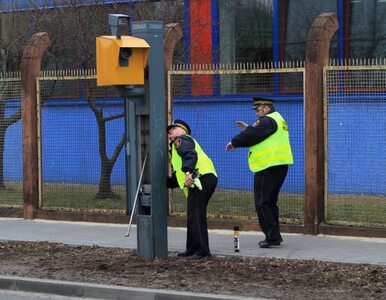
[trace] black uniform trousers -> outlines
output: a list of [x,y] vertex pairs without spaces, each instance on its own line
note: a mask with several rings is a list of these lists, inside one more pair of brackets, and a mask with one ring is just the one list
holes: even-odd
[[210,199],[216,188],[218,179],[214,174],[204,174],[200,179],[202,186],[202,191],[195,187],[189,189],[187,200],[187,231],[186,252],[190,254],[195,254],[205,256],[211,255],[210,254],[207,221],[207,206]]
[[288,172],[288,165],[277,165],[255,173],[254,180],[254,198],[259,224],[262,231],[266,235],[266,240],[271,242],[273,241],[282,240],[279,225],[279,209],[277,205],[279,192]]

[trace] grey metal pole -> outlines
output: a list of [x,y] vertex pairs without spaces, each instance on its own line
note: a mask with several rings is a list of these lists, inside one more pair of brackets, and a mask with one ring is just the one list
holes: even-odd
[[149,140],[149,156],[148,169],[150,173],[150,177],[146,178],[151,187],[151,192],[149,196],[150,201],[150,205],[139,202],[137,223],[138,253],[139,257],[146,259],[151,259],[155,257],[164,259],[168,256],[167,233],[167,207],[168,207],[166,182],[167,174],[167,149],[166,126],[166,108],[165,93],[163,35],[164,27],[162,21],[137,21],[132,23],[132,32],[133,36],[144,39],[150,46],[150,53],[148,61],[148,78],[145,84],[146,88],[145,100],[148,108],[148,118],[149,132],[148,136]]
[[136,110],[135,112],[136,106],[135,101],[127,98],[128,106],[127,119],[128,126],[127,130],[128,138],[128,143],[127,148],[129,153],[127,153],[128,157],[129,175],[129,184],[130,188],[127,192],[129,193],[129,197],[130,201],[129,200],[131,210],[135,209],[133,202],[135,198],[135,187],[138,181],[138,159],[137,146],[138,140],[137,135]]
[[138,128],[136,111],[138,102],[144,101],[145,90],[144,87],[133,86],[129,85],[130,86],[118,86],[118,91],[120,96],[125,98],[124,104],[125,112],[125,130],[126,144],[125,161],[126,179],[125,177],[126,185],[126,210],[129,215],[132,212],[133,204],[135,197],[135,191],[134,189],[137,183],[138,173],[139,168],[140,168],[138,160]]

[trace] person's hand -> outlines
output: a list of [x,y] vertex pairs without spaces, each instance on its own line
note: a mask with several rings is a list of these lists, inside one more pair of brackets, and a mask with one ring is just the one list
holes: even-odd
[[253,127],[258,127],[258,126],[260,122],[260,120],[258,120],[254,122],[252,126]]
[[236,121],[236,123],[241,129],[245,130],[248,126],[249,125],[242,121]]
[[230,141],[226,146],[226,151],[231,151],[235,149],[235,148]]
[[193,177],[192,179],[192,174],[190,173],[186,173],[184,184],[184,186],[191,187],[194,181]]

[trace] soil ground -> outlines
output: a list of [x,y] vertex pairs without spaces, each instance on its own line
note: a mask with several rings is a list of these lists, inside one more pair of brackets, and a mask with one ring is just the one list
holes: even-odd
[[139,259],[134,250],[101,247],[97,246],[73,246],[55,243],[39,242],[0,242],[0,275],[7,275],[60,280],[75,281],[170,290],[269,298],[274,299],[386,299],[386,266],[380,266],[295,260],[214,256],[210,258],[196,261],[188,261],[184,258],[177,257],[175,253],[171,253],[168,259],[162,260],[157,259],[148,261]]

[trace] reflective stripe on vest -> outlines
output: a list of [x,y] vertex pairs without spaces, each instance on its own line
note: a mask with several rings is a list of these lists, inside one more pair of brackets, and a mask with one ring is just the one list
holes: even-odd
[[[202,175],[211,173],[217,176],[217,174],[212,161],[205,153],[200,146],[196,140],[192,138],[195,144],[195,150],[197,154],[197,162],[195,168],[198,169],[199,174]],[[182,165],[182,159],[178,153],[175,146],[173,142],[172,149],[172,167],[176,172],[176,176],[178,184],[181,189],[184,193],[187,198],[188,192],[188,188],[184,186],[185,179],[186,175],[181,169]]]
[[253,172],[258,172],[273,166],[282,165],[293,165],[293,158],[289,138],[288,128],[286,123],[282,116],[278,112],[274,112],[266,116],[273,118],[277,124],[277,131],[273,134],[261,142],[249,148],[248,161],[250,170]]

